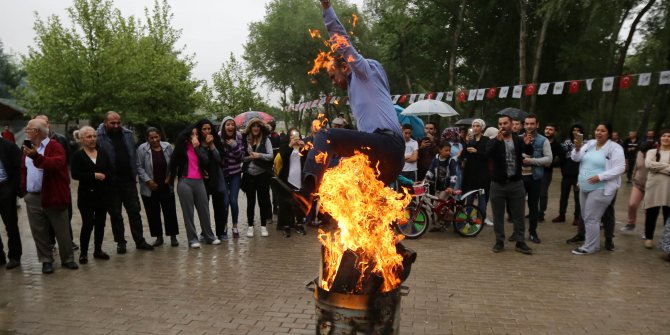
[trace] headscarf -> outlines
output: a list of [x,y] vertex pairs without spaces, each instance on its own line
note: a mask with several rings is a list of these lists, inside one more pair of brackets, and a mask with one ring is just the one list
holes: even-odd
[[477,123],[480,125],[481,129],[486,129],[486,124],[484,120],[480,119],[474,119],[472,122],[473,126],[476,122]]

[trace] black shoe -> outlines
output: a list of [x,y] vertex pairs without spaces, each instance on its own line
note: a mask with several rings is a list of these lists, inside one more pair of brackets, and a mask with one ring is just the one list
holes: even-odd
[[545,221],[545,217],[543,216],[539,216],[537,221],[539,222],[543,222]]
[[508,237],[508,241],[511,242],[517,241],[516,240],[516,238],[514,233]]
[[145,250],[150,251],[154,249],[153,246],[152,246],[145,241],[142,242],[136,246],[136,249],[141,250]]
[[527,246],[525,242],[517,242],[515,247],[515,251],[525,254],[531,255],[533,251]]
[[529,236],[529,240],[534,243],[538,244],[542,242],[541,241],[537,234],[538,233],[530,233]]
[[429,229],[429,232],[441,232],[442,230],[442,226],[440,225],[436,226],[435,226]]
[[68,262],[62,263],[62,267],[69,269],[74,270],[78,269],[80,267],[73,261]]
[[42,272],[44,274],[50,274],[54,272],[53,266],[51,262],[45,262],[43,263]]
[[504,251],[504,242],[502,241],[497,240],[495,244],[492,248],[491,251],[495,253],[498,253]]
[[614,243],[613,243],[612,239],[606,239],[605,244],[605,249],[609,251],[614,251],[615,249]]
[[566,241],[567,244],[573,244],[585,241],[585,237],[582,235],[578,234],[573,237],[567,240]]
[[93,252],[93,256],[95,259],[108,260],[110,259],[110,256],[106,253],[103,251]]
[[300,225],[296,227],[295,228],[295,229],[297,233],[302,235],[306,235],[306,231],[304,227],[305,226]]
[[284,228],[283,229],[283,233],[284,237],[289,238],[290,238],[291,234],[291,229],[290,227],[286,227]]
[[72,250],[79,250],[79,247],[73,240],[72,245]]
[[125,254],[127,252],[126,243],[118,243],[117,246],[117,253],[120,254]]
[[164,243],[164,241],[162,236],[158,236],[160,237],[157,237],[155,241],[154,241],[152,245],[153,247],[157,247],[163,245]]
[[176,237],[177,236],[171,236],[171,246],[174,247],[179,246],[179,243]]
[[6,266],[6,269],[10,270],[11,269],[18,267],[21,265],[20,260],[10,259]]
[[3,265],[5,265],[7,262],[6,257],[4,253],[0,254],[0,266]]
[[82,264],[87,264],[88,262],[88,258],[86,254],[82,253],[79,258],[79,263]]

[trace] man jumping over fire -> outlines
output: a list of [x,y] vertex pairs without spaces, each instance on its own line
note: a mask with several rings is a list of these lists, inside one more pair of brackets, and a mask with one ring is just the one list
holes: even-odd
[[387,184],[396,180],[404,164],[404,142],[401,129],[390,96],[390,91],[387,76],[379,61],[363,58],[351,44],[345,28],[337,17],[328,0],[321,0],[324,21],[336,53],[328,60],[327,71],[334,86],[348,91],[349,101],[358,131],[341,128],[320,129],[316,134],[303,171],[303,182],[297,197],[302,207],[310,208],[313,193],[317,191],[323,175],[333,155],[344,157],[352,156],[356,150],[368,155],[373,167],[377,167],[380,173],[378,179]]

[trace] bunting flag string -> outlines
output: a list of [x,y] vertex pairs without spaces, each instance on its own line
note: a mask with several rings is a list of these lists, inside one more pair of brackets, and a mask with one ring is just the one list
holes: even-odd
[[[602,92],[613,92],[615,85],[621,90],[627,90],[635,84],[640,87],[650,86],[652,82],[652,76],[658,74],[658,85],[670,85],[670,70],[665,71],[630,74],[624,75],[562,81],[524,84],[520,85],[500,86],[483,88],[463,89],[453,91],[439,92],[417,93],[391,95],[392,103],[397,104],[413,103],[425,99],[431,99],[449,102],[456,101],[462,103],[473,101],[478,101],[498,99],[507,99],[511,90],[511,97],[519,100],[522,96],[543,95],[561,95],[567,93],[571,95],[578,94],[582,88],[581,83],[585,83],[586,91],[590,92],[599,87],[593,85],[596,80],[600,80],[602,84],[600,88]],[[342,103],[341,99],[345,99],[348,106],[349,102],[346,97],[324,96],[311,101],[303,101],[288,105],[284,110],[289,111],[302,111],[330,104],[337,104]],[[633,77],[637,77],[636,82]]]

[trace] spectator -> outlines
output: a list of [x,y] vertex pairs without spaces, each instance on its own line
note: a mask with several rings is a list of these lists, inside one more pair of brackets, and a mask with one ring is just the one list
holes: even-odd
[[565,154],[561,144],[556,138],[556,124],[548,123],[544,129],[544,135],[550,143],[550,147],[552,154],[552,161],[550,165],[544,167],[543,175],[540,194],[540,201],[538,218],[538,222],[544,222],[545,218],[545,214],[548,204],[548,191],[553,178],[554,167],[560,166],[560,161]]
[[347,124],[345,120],[343,118],[337,117],[331,121],[332,128],[345,128]]
[[521,172],[523,161],[523,154],[532,155],[533,147],[529,137],[522,138],[512,133],[512,118],[506,115],[501,115],[498,120],[499,132],[495,139],[488,141],[486,149],[486,155],[493,163],[491,175],[490,198],[493,210],[494,222],[494,227],[496,242],[492,249],[495,254],[504,250],[504,216],[506,204],[510,206],[514,225],[514,236],[516,243],[515,250],[525,254],[532,254],[532,250],[526,244],[524,240],[524,201],[525,195]]
[[113,169],[111,178],[112,186],[108,209],[111,221],[114,239],[117,244],[117,253],[126,254],[125,230],[121,208],[124,207],[128,216],[132,237],[138,250],[153,250],[152,246],[146,242],[143,236],[142,220],[140,213],[140,204],[136,186],[137,172],[137,160],[134,137],[131,131],[121,125],[121,118],[118,113],[109,110],[105,115],[103,123],[97,127],[97,146],[100,151],[104,151],[111,161]]
[[[594,253],[599,249],[600,229],[600,222],[606,209],[611,203],[621,183],[621,175],[625,169],[625,160],[623,150],[621,146],[610,140],[612,129],[610,123],[600,122],[595,131],[595,139],[584,143],[582,136],[577,136],[574,148],[571,153],[571,157],[575,162],[580,162],[579,175],[580,201],[585,232],[585,240],[583,245],[573,250],[572,253],[576,255],[586,255]],[[605,249],[614,250],[612,238],[606,233]]]
[[[219,240],[225,238],[226,226],[224,215],[226,214],[225,207],[227,193],[226,188],[226,184],[223,172],[223,162],[222,158],[223,150],[223,145],[219,136],[214,130],[214,126],[211,121],[204,119],[197,122],[195,126],[198,130],[198,135],[200,143],[204,143],[207,148],[206,153],[208,156],[207,163],[203,167],[205,172],[204,176],[204,180],[208,196],[212,197],[212,207],[214,211],[215,225],[216,235]],[[207,146],[208,142],[212,144]]]
[[[278,153],[280,145],[280,135],[276,131],[276,121],[273,119],[268,122],[268,126],[270,127],[270,133],[269,138],[272,144],[273,154],[273,162],[274,158]],[[272,198],[271,196],[272,201],[271,212],[267,214],[271,223],[272,216],[278,214],[278,204],[277,191],[271,187],[272,193]]]
[[612,134],[611,138],[612,142],[616,143],[622,146],[623,148],[623,141],[622,141],[618,132],[614,131]]
[[[279,153],[276,157],[274,163],[275,174],[277,178],[289,186],[293,191],[297,191],[301,188],[302,170],[306,159],[305,144],[296,128],[289,129],[290,138],[290,142],[280,147]],[[302,235],[306,233],[304,227],[304,215],[302,212],[291,199],[291,194],[284,192],[281,187],[277,187],[279,197],[281,202],[279,208],[277,225],[277,229],[283,229],[285,237],[290,237],[292,228]]]
[[[22,247],[18,223],[16,199],[19,194],[21,159],[21,152],[15,144],[3,138],[0,141],[0,215],[7,230],[8,252],[6,256],[1,237],[0,239],[0,265],[6,265],[6,269],[12,269],[20,266],[20,261],[22,254]],[[8,261],[6,259],[7,255]]]
[[[491,225],[493,224],[487,217],[487,210],[488,196],[490,188],[490,174],[488,166],[488,162],[485,154],[487,145],[489,138],[481,135],[486,126],[485,122],[481,119],[476,119],[472,121],[471,130],[466,138],[465,151],[463,154],[464,160],[462,187],[464,193],[474,190],[481,189],[485,190],[484,194],[480,194],[478,199],[478,208],[486,223]],[[470,204],[475,199],[469,199]]]
[[95,259],[109,260],[110,256],[102,250],[106,217],[106,206],[111,187],[110,180],[112,166],[109,157],[102,151],[96,149],[97,137],[95,129],[89,126],[85,126],[78,130],[74,131],[74,138],[80,142],[82,147],[72,155],[71,170],[72,178],[79,181],[77,203],[82,219],[82,225],[80,233],[80,240],[81,250],[79,260],[80,265],[88,263],[88,248],[91,234],[94,229],[94,251],[93,255]]
[[636,131],[630,131],[628,137],[623,142],[623,146],[625,151],[626,165],[627,179],[627,183],[631,183],[633,178],[633,172],[636,167],[637,154],[638,148],[638,139]]
[[266,226],[271,219],[271,207],[269,190],[272,173],[273,157],[272,145],[269,137],[270,129],[261,119],[253,118],[248,122],[243,134],[246,138],[247,146],[246,151],[247,155],[242,158],[245,163],[244,174],[242,184],[242,190],[245,191],[247,199],[247,214],[248,224],[247,237],[254,237],[254,219],[256,200],[257,197],[260,211],[261,221],[260,233],[262,237],[268,237],[268,232]]
[[443,130],[442,137],[443,140],[447,140],[451,145],[451,157],[455,159],[457,163],[457,184],[455,185],[455,189],[460,190],[462,185],[460,185],[462,178],[461,163],[461,156],[463,152],[463,146],[461,142],[460,135],[460,129],[457,127],[452,127],[450,128],[446,128]]
[[448,194],[452,193],[457,183],[457,161],[451,157],[451,144],[447,141],[442,140],[438,145],[438,153],[433,159],[424,179],[435,182],[431,187],[431,193],[445,200]]
[[178,178],[177,190],[182,211],[189,247],[195,249],[200,248],[200,242],[194,222],[194,207],[198,214],[203,240],[208,244],[219,245],[220,241],[214,234],[211,228],[209,205],[205,183],[203,181],[209,161],[208,151],[215,149],[213,138],[201,138],[197,127],[193,124],[184,130],[178,135],[175,145],[174,154],[169,165],[169,184],[173,185],[174,179]]
[[42,273],[47,274],[53,273],[53,252],[50,242],[49,227],[53,228],[58,243],[61,262],[62,266],[69,269],[78,269],[78,265],[74,261],[74,256],[72,248],[72,240],[68,230],[68,208],[71,197],[70,196],[69,178],[65,152],[59,143],[48,138],[49,133],[46,123],[38,118],[29,121],[25,131],[27,139],[31,142],[30,147],[23,145],[23,156],[21,160],[21,192],[24,196],[29,224],[36,247],[39,260],[42,264]]
[[424,126],[425,137],[418,141],[419,145],[419,157],[417,163],[417,180],[423,180],[428,169],[433,159],[438,152],[438,147],[439,139],[437,136],[438,133],[437,124],[433,122],[427,122]]
[[2,132],[0,135],[1,137],[9,142],[14,144],[16,143],[14,135],[11,131],[10,129],[10,125],[9,124],[5,124]]
[[404,166],[402,170],[401,175],[410,180],[415,181],[417,180],[417,164],[419,148],[417,141],[411,138],[412,134],[413,128],[411,124],[403,124],[402,127],[403,135],[405,142],[405,146],[404,157],[405,161]]
[[[579,162],[572,161],[571,153],[574,148],[574,141],[577,136],[583,136],[584,132],[583,126],[579,124],[575,124],[570,127],[570,136],[561,144],[564,154],[559,163],[561,167],[562,178],[559,205],[559,215],[551,221],[555,223],[566,222],[567,206],[571,188],[573,192],[574,202],[573,226],[579,226],[581,219],[581,210],[579,200],[579,191],[577,181],[579,170]],[[568,241],[568,243],[579,242],[583,241],[583,234],[582,239],[578,241]]]
[[651,143],[646,142],[638,147],[637,158],[634,165],[632,178],[633,182],[628,205],[628,222],[620,231],[625,234],[631,234],[635,232],[636,226],[637,212],[640,204],[644,198],[646,182],[648,174],[648,171],[645,164],[645,156],[648,150],[651,149]]
[[[223,223],[227,229],[228,209],[230,209],[232,224],[232,232],[233,238],[239,238],[238,222],[239,210],[238,199],[240,187],[242,171],[242,159],[245,152],[246,145],[243,137],[237,129],[234,119],[228,116],[223,119],[221,127],[221,136],[223,144],[224,176],[226,183],[227,196],[223,198],[227,201],[224,204],[224,214]],[[223,239],[227,239],[227,232],[224,228]]]
[[648,142],[653,144],[653,147],[657,147],[659,143],[658,142],[656,138],[655,131],[651,130],[649,130],[646,132],[646,136],[643,142]]
[[149,127],[146,131],[147,141],[139,146],[137,150],[137,171],[140,182],[140,191],[146,214],[151,236],[156,238],[152,245],[156,247],[164,244],[163,233],[163,225],[161,218],[161,211],[163,216],[165,228],[165,235],[170,237],[172,247],[178,246],[177,234],[179,234],[174,191],[168,181],[168,167],[173,155],[173,149],[170,143],[162,141],[160,132],[157,128]]
[[653,241],[654,233],[659,212],[662,208],[663,218],[664,223],[670,216],[670,129],[665,129],[660,132],[660,146],[656,149],[651,149],[646,153],[645,165],[648,171],[644,197],[644,203],[646,211],[645,224],[645,237],[644,246],[649,249],[653,248]]

